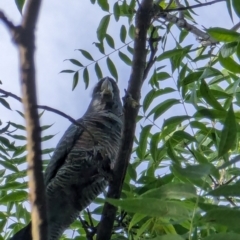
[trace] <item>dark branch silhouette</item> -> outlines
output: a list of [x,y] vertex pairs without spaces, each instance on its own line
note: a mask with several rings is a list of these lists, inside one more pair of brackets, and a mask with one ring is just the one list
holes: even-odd
[[[132,151],[133,142],[135,134],[136,120],[138,113],[141,88],[145,77],[146,69],[146,61],[147,53],[146,49],[147,39],[147,32],[151,22],[152,17],[153,0],[142,0],[142,1],[136,14],[136,21],[134,46],[134,50],[131,75],[124,100],[124,126],[122,138],[122,142],[113,171],[113,179],[109,185],[109,189],[107,194],[107,198],[113,198],[118,199],[121,194],[122,186]],[[109,240],[111,237],[113,226],[116,215],[117,208],[108,203],[105,203],[100,223],[99,223],[97,231],[97,240]]]
[[29,197],[32,209],[31,213],[32,223],[32,235],[34,240],[47,240],[48,231],[47,228],[46,200],[45,199],[45,190],[42,171],[41,150],[41,131],[39,121],[38,112],[36,108],[37,102],[35,78],[35,64],[34,60],[35,44],[35,29],[40,8],[41,0],[28,0],[26,3],[25,11],[23,15],[21,24],[19,26],[15,26],[11,21],[10,22],[1,10],[0,14],[0,18],[9,30],[16,45],[19,53],[20,71],[20,82],[22,93],[22,101],[24,108],[24,113],[26,121],[27,139],[27,148],[28,156],[27,154],[29,185]]
[[[94,137],[90,131],[85,127],[83,123],[81,123],[70,116],[61,111],[51,107],[42,105],[35,105],[36,108],[45,110],[51,112],[55,113],[67,119],[72,123],[76,125],[80,126],[86,130],[92,138],[94,141]],[[22,102],[22,99],[16,95],[10,92],[6,91],[2,89],[0,89],[0,93],[4,94],[4,97],[11,97],[19,101],[20,102]]]
[[191,9],[198,8],[210,5],[221,2],[225,1],[227,0],[215,0],[215,1],[203,3],[198,4],[190,6],[184,7],[179,7],[175,9],[164,9],[164,12],[168,12],[179,11]]

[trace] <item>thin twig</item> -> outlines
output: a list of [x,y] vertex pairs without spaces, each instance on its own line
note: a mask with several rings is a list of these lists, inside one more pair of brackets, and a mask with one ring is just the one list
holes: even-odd
[[161,37],[160,37],[156,39],[154,39],[153,35],[156,29],[154,26],[151,33],[151,35],[148,41],[149,43],[150,50],[151,52],[150,57],[148,61],[147,65],[144,71],[143,79],[144,81],[147,77],[149,72],[156,60],[156,57],[155,56],[157,52],[158,48],[157,47],[157,43],[155,47],[154,45],[153,42],[157,42],[161,40]]
[[235,176],[233,177],[226,182],[225,181],[224,185],[228,185],[229,184],[239,176]]
[[[131,75],[128,84],[127,92],[124,103],[124,125],[121,144],[115,164],[113,171],[113,180],[109,182],[109,187],[107,195],[107,198],[119,198],[121,194],[122,186],[129,161],[131,156],[136,126],[136,120],[138,113],[141,88],[144,80],[144,75],[147,53],[146,48],[147,36],[147,32],[150,26],[152,18],[153,0],[142,0],[141,5],[138,9],[136,15],[136,27],[134,43],[134,49]],[[97,231],[97,240],[110,240],[117,210],[117,207],[105,202],[101,219]]]
[[0,10],[0,18],[5,25],[9,30],[15,30],[16,28],[14,24],[7,18],[3,11]]
[[[181,4],[179,0],[175,0],[176,4],[178,7],[178,9],[184,6]],[[184,18],[184,14],[182,10],[179,10],[179,18],[182,19]]]
[[[203,46],[216,45],[218,42],[214,39],[210,37],[210,35],[194,26],[194,25],[189,24],[185,19],[181,19],[171,14],[162,12],[158,17],[165,19],[165,21],[170,22],[174,24],[180,28],[182,28],[196,35],[200,41]],[[160,20],[156,18],[155,20],[160,22],[161,24],[161,21],[158,21]]]
[[231,29],[231,30],[236,31],[240,28],[240,22],[238,22],[238,23],[234,25]]
[[179,7],[175,9],[164,9],[164,13],[165,12],[181,11],[191,9],[202,7],[210,5],[221,2],[225,1],[227,0],[215,0],[211,2],[202,3],[190,6],[184,7]]
[[[70,116],[61,111],[51,107],[42,105],[36,105],[36,108],[42,109],[48,111],[55,113],[67,119],[72,123],[78,126],[80,126],[90,135],[94,142],[95,142],[95,139],[92,133],[85,127],[83,123],[82,123],[78,120],[76,120]],[[7,98],[9,96],[19,101],[20,102],[22,102],[22,99],[16,95],[10,92],[6,91],[2,89],[0,89],[0,93],[4,94]]]

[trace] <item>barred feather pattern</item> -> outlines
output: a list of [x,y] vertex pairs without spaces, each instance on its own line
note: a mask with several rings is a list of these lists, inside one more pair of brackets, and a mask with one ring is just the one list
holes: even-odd
[[[108,174],[113,166],[119,149],[121,139],[122,121],[122,110],[123,110],[117,85],[115,81],[109,77],[105,77],[98,82],[93,90],[92,99],[86,112],[81,119],[78,120],[79,125],[73,124],[69,127],[59,142],[49,163],[46,169],[44,177],[46,189],[48,224],[48,240],[58,240],[62,234],[77,217],[81,211],[91,203],[105,188],[108,182]],[[31,231],[31,221],[29,224],[14,235],[10,240],[32,240]]]
[[[84,116],[83,122],[88,131],[83,131],[79,139],[77,139],[73,147],[68,155],[64,163],[50,183],[47,186],[47,195],[49,212],[49,240],[57,240],[68,226],[74,221],[79,214],[79,212],[89,205],[107,186],[107,182],[104,177],[96,172],[91,172],[91,168],[96,166],[101,159],[95,159],[98,151],[104,152],[113,164],[117,154],[121,137],[121,133],[122,123],[119,117],[109,112],[103,111],[95,115],[88,115]],[[63,211],[56,214],[59,209],[63,209]],[[94,133],[94,137],[90,135],[89,132]],[[87,175],[85,176],[81,176],[81,172]],[[68,209],[67,213],[64,209]]]

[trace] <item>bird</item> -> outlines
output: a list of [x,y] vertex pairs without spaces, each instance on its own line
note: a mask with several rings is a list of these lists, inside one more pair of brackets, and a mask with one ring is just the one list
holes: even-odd
[[[93,90],[91,101],[84,115],[79,119],[68,128],[60,140],[45,171],[44,176],[45,187],[47,206],[48,230],[48,240],[58,240],[64,232],[79,215],[81,211],[89,205],[99,194],[103,192],[112,176],[112,172],[121,141],[123,122],[122,116],[123,114],[123,108],[120,97],[120,92],[118,87],[116,81],[109,77],[106,77],[98,81]],[[14,235],[10,240],[32,240],[31,231],[31,221],[29,224]],[[78,105],[85,104],[84,101]]]

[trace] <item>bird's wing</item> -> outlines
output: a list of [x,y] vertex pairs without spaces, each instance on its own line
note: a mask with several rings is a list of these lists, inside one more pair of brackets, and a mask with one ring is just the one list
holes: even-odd
[[79,125],[73,124],[68,128],[59,142],[48,165],[45,172],[45,185],[47,185],[56,174],[60,167],[63,165],[66,158],[68,154],[71,150],[77,140],[80,136],[84,130],[84,129],[80,124],[82,123],[81,119],[78,120],[79,124]]

